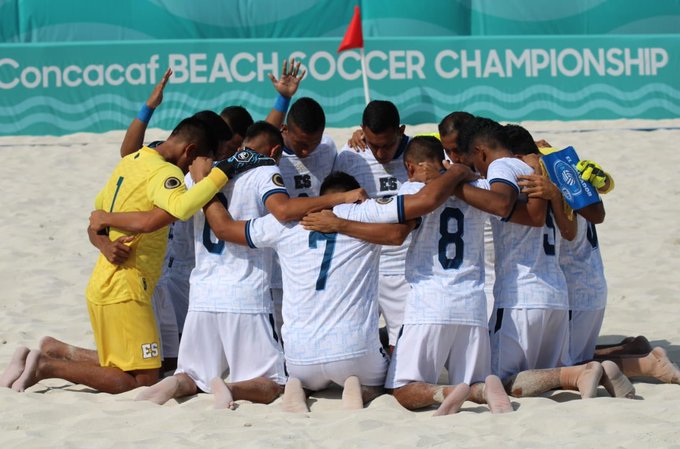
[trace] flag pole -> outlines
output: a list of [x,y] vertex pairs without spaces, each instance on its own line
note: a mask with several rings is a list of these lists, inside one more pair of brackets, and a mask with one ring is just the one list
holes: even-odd
[[364,48],[362,46],[360,49],[361,65],[363,84],[364,93],[366,105],[368,105],[370,101],[367,74],[366,68]]

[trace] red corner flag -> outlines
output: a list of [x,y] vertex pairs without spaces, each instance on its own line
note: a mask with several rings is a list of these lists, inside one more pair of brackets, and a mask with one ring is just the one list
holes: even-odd
[[360,11],[359,6],[355,6],[354,14],[343,39],[337,51],[340,52],[354,48],[363,48],[363,38]]

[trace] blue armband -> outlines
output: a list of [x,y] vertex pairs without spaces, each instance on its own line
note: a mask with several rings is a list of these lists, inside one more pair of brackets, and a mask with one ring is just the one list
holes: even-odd
[[290,98],[287,98],[279,94],[275,101],[273,108],[278,111],[285,114],[287,111],[289,107],[290,102]]
[[150,119],[153,115],[154,109],[149,107],[145,102],[136,117],[136,118],[146,124],[148,124]]

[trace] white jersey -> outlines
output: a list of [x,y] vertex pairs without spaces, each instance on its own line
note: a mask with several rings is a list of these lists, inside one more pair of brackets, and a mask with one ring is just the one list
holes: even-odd
[[[283,334],[286,361],[296,365],[308,365],[356,358],[376,349],[374,345],[378,334],[378,309],[377,304],[379,251],[380,247],[342,234],[326,234],[308,231],[295,222],[280,223],[272,215],[249,221],[246,226],[246,236],[251,247],[270,247],[275,249],[280,257],[283,279]],[[352,220],[368,222],[398,222],[404,204],[399,196],[390,199],[335,206],[334,211],[338,216]]]
[[[370,149],[358,153],[347,145],[338,153],[334,170],[345,172],[353,176],[366,191],[370,198],[383,198],[397,194],[402,183],[407,181],[408,177],[403,160],[403,154],[409,141],[409,136],[403,136],[398,149],[392,161],[382,164],[377,161]],[[402,246],[385,246],[382,251],[380,263],[380,274],[404,274],[406,253],[410,242],[410,237],[407,238]]]
[[[215,237],[206,220],[203,212],[199,211],[194,217],[196,264],[190,278],[190,311],[228,312],[233,313],[271,313],[270,274],[272,259],[272,251],[258,251],[239,245],[219,240]],[[272,194],[281,193],[287,194],[278,167],[274,166],[262,166],[238,175],[227,183],[218,196],[235,220],[246,220],[264,216],[267,212],[265,206],[266,199]]]
[[[534,227],[506,222],[500,217],[493,217],[491,221],[493,232],[495,255],[495,274],[494,295],[496,308],[568,309],[567,287],[565,278],[558,261],[560,245],[560,240],[549,208],[546,218],[546,224],[542,227]],[[489,184],[501,182],[511,186],[519,192],[517,176],[533,174],[533,169],[518,158],[502,158],[494,161],[489,165],[487,176]]]
[[[469,205],[456,197],[452,197],[432,212],[422,217],[422,223],[412,234],[412,240],[406,258],[406,278],[412,287],[406,306],[404,317],[404,324],[460,324],[487,327],[486,297],[484,291],[484,225],[488,215],[484,212]],[[400,194],[415,194],[425,186],[421,183],[405,182],[400,190]]]
[[[174,272],[187,272],[187,277],[195,263],[193,225],[193,219],[189,219],[185,221],[175,221],[169,225],[168,241],[163,268],[163,276],[168,268],[172,268]],[[194,184],[189,173],[185,175],[185,183],[188,187]]]
[[582,311],[589,310],[600,310],[605,308],[607,300],[607,286],[595,226],[579,214],[575,214],[577,218],[577,234],[573,241],[562,240],[559,261],[567,282],[570,309]]
[[[332,172],[337,154],[337,149],[335,143],[330,136],[323,135],[320,143],[306,158],[299,158],[291,149],[284,148],[279,164],[284,183],[291,197],[319,197],[321,185],[327,176]],[[271,283],[271,288],[281,288],[281,271],[277,256],[275,253],[272,270]]]

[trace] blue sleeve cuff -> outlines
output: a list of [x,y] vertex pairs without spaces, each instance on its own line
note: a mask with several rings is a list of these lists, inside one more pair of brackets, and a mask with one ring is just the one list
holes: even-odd
[[518,186],[514,183],[505,179],[501,178],[495,178],[488,181],[490,185],[494,183],[499,182],[510,186],[514,188],[517,192],[519,195],[520,190]]
[[280,193],[285,194],[288,198],[289,196],[288,191],[284,188],[276,188],[278,189],[273,189],[265,193],[262,197],[262,204],[265,204],[267,199],[271,196],[271,195]]
[[245,233],[246,241],[249,247],[254,249],[257,248],[254,244],[251,238],[251,236],[250,229],[252,220],[248,220],[246,223],[245,228]]
[[397,198],[398,223],[405,223],[405,219],[404,202],[404,196],[402,195],[398,195]]

